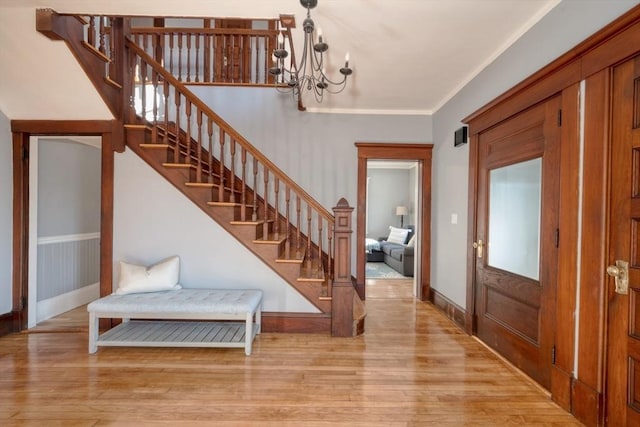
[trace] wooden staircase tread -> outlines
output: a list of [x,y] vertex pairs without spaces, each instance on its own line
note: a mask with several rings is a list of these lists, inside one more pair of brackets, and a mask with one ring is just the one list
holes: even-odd
[[[261,225],[265,223],[265,220],[249,221],[239,221],[235,220],[230,222],[230,224],[234,225],[238,225],[243,226],[241,225],[254,226]],[[273,220],[268,220],[269,223],[273,222]],[[247,209],[248,208],[252,206],[247,205]]]
[[82,45],[86,48],[98,58],[106,63],[107,63],[111,62],[109,58],[104,54],[97,49],[97,48],[90,44],[85,41],[82,41]]
[[185,186],[189,187],[198,188],[208,188],[219,187],[219,184],[210,183],[202,182],[185,182]]
[[142,148],[149,149],[165,149],[169,148],[169,144],[159,143],[142,143],[138,145]]
[[270,233],[265,239],[257,239],[253,240],[253,243],[260,244],[274,244],[274,245],[283,243],[287,238],[286,236],[281,234],[277,235],[277,234]]
[[145,124],[127,123],[129,124],[124,124],[125,129],[140,130],[147,130],[151,131],[151,127]]
[[221,207],[222,206],[235,207],[240,205],[240,204],[232,202],[224,202],[214,201],[210,201],[206,203],[208,204],[206,205],[213,206],[217,206]]
[[166,163],[162,163],[162,166],[168,168],[179,169],[183,168],[184,169],[195,167],[194,166],[188,163],[174,163],[164,162]]
[[117,89],[122,89],[122,84],[119,83],[115,81],[108,76],[107,75],[104,79],[106,83]]
[[304,260],[305,254],[305,252],[301,251],[303,252],[292,252],[289,257],[289,258],[280,257],[276,259],[277,264],[278,263],[289,263],[302,264]]

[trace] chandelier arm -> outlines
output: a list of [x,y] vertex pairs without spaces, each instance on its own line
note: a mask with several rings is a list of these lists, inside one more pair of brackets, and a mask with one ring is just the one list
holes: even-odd
[[[325,59],[324,54],[330,47],[322,40],[322,36],[318,36],[318,42],[314,43],[316,33],[315,25],[309,11],[317,5],[317,0],[300,0],[301,5],[306,8],[306,18],[303,23],[304,37],[302,55],[298,64],[292,56],[288,59],[289,68],[285,67],[285,59],[288,55],[283,45],[280,52],[274,52],[274,57],[278,58],[277,62],[278,68],[273,71],[278,92],[285,92],[290,91],[299,104],[303,91],[313,92],[314,97],[318,103],[322,102],[325,92],[336,94],[342,92],[346,87],[347,77],[353,73],[348,64],[350,55],[346,54],[344,67],[338,69],[342,76],[342,80],[334,80],[329,77],[324,69]],[[289,48],[293,53],[293,47],[289,32],[288,42]]]

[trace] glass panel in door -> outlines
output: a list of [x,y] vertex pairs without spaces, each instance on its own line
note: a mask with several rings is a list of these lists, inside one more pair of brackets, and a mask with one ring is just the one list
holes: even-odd
[[539,280],[541,199],[541,184],[542,162],[541,157],[530,160],[494,169],[489,172],[489,204],[488,265],[503,270],[536,280]]

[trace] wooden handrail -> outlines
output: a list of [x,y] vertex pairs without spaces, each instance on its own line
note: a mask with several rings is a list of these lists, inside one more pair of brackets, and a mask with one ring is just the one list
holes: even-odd
[[133,41],[127,38],[126,46],[139,56],[148,64],[164,79],[169,82],[194,105],[203,112],[225,132],[238,142],[256,159],[264,165],[282,181],[286,183],[293,191],[301,196],[305,201],[309,205],[316,211],[326,220],[330,222],[334,221],[333,215],[313,198],[302,188],[256,148],[193,93],[187,87],[161,66],[150,56]]

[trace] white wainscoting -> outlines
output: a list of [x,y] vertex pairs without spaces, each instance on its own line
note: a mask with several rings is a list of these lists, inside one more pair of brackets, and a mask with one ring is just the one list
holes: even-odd
[[100,233],[88,233],[37,238],[37,291],[36,322],[42,321],[87,303],[99,297],[100,245]]

